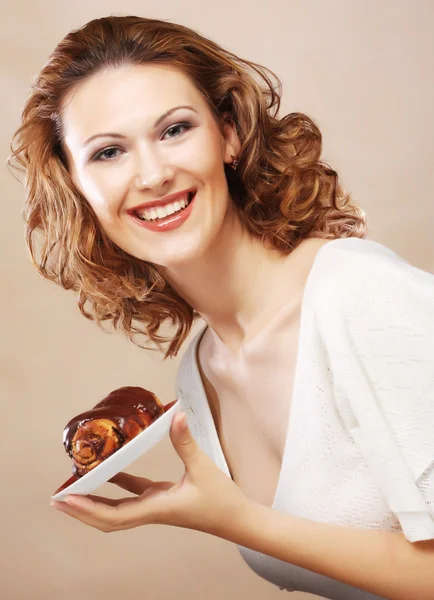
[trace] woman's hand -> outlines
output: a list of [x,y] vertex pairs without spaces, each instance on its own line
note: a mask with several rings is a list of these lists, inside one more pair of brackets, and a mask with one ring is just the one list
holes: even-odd
[[173,419],[170,431],[170,438],[175,449],[185,466],[185,473],[178,483],[166,482],[156,482],[124,473],[119,473],[110,481],[138,496],[133,498],[111,499],[91,495],[87,496],[70,495],[62,502],[52,502],[53,507],[66,513],[86,524],[105,532],[110,532],[132,528],[147,524],[163,524],[193,529],[222,537],[227,537],[226,532],[231,529],[243,514],[249,501],[233,481],[215,465],[212,461],[199,447],[190,433],[183,414],[179,414]]

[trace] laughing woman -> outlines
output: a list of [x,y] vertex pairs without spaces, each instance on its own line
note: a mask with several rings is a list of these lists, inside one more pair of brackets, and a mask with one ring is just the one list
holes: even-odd
[[[364,215],[340,186],[336,172],[321,160],[321,134],[312,120],[300,112],[277,118],[281,96],[266,68],[240,58],[184,26],[137,17],[111,17],[94,20],[65,36],[37,77],[25,105],[11,156],[25,172],[27,242],[36,268],[44,277],[78,293],[80,311],[98,323],[109,320],[136,342],[154,343],[169,357],[176,356],[198,316],[207,324],[184,351],[176,390],[188,423],[175,416],[169,435],[186,468],[178,483],[158,482],[119,473],[114,482],[138,496],[127,500],[72,496],[54,506],[90,526],[109,532],[155,523],[195,529],[236,543],[248,566],[281,589],[305,591],[335,600],[387,598],[399,600],[434,598],[434,276],[409,264],[385,246],[368,240]],[[166,320],[174,326],[169,340],[159,330]]]

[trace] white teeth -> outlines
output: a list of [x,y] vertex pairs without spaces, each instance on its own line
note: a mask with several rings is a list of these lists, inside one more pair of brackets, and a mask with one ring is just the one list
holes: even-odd
[[144,209],[141,211],[137,211],[137,215],[143,220],[150,220],[161,219],[183,209],[188,205],[188,201],[190,194],[187,194],[184,198],[178,201],[168,204],[164,206],[156,207],[149,209]]

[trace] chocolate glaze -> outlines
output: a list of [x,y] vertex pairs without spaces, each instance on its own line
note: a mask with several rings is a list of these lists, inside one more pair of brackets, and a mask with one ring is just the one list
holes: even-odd
[[125,419],[132,420],[137,413],[137,421],[140,425],[142,421],[139,417],[139,412],[147,412],[151,416],[153,421],[165,412],[165,408],[153,393],[140,387],[126,386],[113,391],[91,409],[78,415],[71,419],[64,429],[63,436],[63,443],[66,451],[71,457],[72,451],[71,447],[73,438],[79,426],[88,421],[99,418],[103,418],[111,420],[121,436],[124,427]]

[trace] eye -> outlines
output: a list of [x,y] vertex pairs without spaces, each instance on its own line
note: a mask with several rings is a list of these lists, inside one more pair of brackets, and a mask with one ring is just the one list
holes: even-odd
[[[111,160],[115,157],[111,156],[111,157],[106,154],[107,153],[117,150],[119,150],[119,148],[115,147],[108,147],[98,152],[93,156],[91,160],[94,161],[100,161],[104,162],[105,161]],[[101,157],[105,156],[105,158]]]
[[180,130],[180,129],[184,131],[190,129],[192,126],[192,124],[188,122],[180,122],[182,123],[178,123],[171,126],[167,129],[163,138],[170,132],[175,132],[174,134],[169,136],[169,138],[179,137],[182,133],[175,133]]
[[[182,132],[190,129],[194,126],[188,122],[180,122],[182,123],[177,123],[169,127],[165,132],[163,139],[169,132],[173,134],[169,136],[169,140],[170,139],[178,137],[182,134]],[[107,147],[97,152],[91,159],[91,161],[98,161],[105,162],[113,160],[117,156],[109,155],[107,154],[121,149],[117,147]]]

